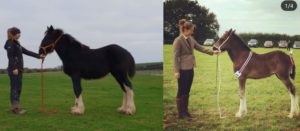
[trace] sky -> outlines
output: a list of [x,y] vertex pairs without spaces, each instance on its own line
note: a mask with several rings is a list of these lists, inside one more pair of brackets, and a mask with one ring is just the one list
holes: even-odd
[[[132,54],[135,59],[136,63],[155,62],[161,62],[163,57],[162,47],[163,33],[162,35],[163,19],[163,5],[161,0],[151,0],[147,1],[143,0],[91,0],[87,1],[79,0],[53,0],[49,1],[43,0],[28,0],[16,1],[0,0],[0,68],[6,68],[8,62],[5,49],[3,48],[7,37],[6,30],[11,27],[15,26],[21,29],[21,36],[20,41],[22,46],[31,51],[38,52],[38,48],[44,36],[47,26],[52,25],[56,28],[60,28],[64,30],[64,32],[70,34],[82,43],[94,48],[98,48],[110,44],[118,44],[128,50]],[[56,53],[49,54],[45,61],[44,67],[54,67],[62,65],[62,63]],[[40,68],[40,60],[24,55],[24,66],[31,68]]]
[[300,0],[293,0],[297,2],[298,6],[296,10],[291,12],[281,10],[281,2],[285,0],[198,0],[198,3],[205,6],[207,8],[212,12],[216,14],[220,27],[219,35],[223,34],[227,30],[231,28],[236,29],[236,33],[256,32],[265,33],[276,33],[292,35],[300,35],[300,4]]

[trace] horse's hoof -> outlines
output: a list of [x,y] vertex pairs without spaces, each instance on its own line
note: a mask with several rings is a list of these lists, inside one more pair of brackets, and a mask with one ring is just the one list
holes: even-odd
[[300,116],[300,112],[296,112],[295,115],[296,116]]
[[133,115],[135,112],[135,110],[130,108],[128,108],[124,110],[123,109],[123,113],[127,115]]
[[235,117],[240,118],[244,117],[246,114],[244,113],[237,112],[235,115]]
[[241,118],[242,117],[241,113],[237,112],[235,115],[236,118]]
[[78,111],[71,111],[71,114],[76,115],[83,115],[85,113]]
[[291,113],[287,116],[290,118],[293,118],[293,113]]
[[125,113],[125,109],[122,107],[120,107],[116,110],[120,113]]
[[75,107],[76,108],[73,107],[71,111],[71,114],[77,115],[81,115],[84,114],[84,111],[79,109],[77,106],[77,108]]
[[76,110],[77,106],[73,106],[72,108],[71,106],[71,111],[74,110]]

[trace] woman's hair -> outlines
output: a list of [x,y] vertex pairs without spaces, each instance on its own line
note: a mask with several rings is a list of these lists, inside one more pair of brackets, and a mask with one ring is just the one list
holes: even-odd
[[12,27],[8,29],[7,32],[7,39],[10,40],[14,40],[15,35],[19,34],[20,33],[21,33],[20,29],[19,29],[15,27]]
[[193,29],[195,26],[192,22],[185,19],[180,19],[179,22],[179,27],[180,33],[183,33],[185,29],[186,30]]

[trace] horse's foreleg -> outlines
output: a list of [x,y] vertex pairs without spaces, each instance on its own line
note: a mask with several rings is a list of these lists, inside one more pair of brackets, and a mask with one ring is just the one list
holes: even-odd
[[74,92],[76,96],[75,100],[75,104],[71,109],[71,113],[74,114],[83,114],[84,112],[84,104],[82,98],[81,91],[82,93],[81,83],[81,79],[77,77],[76,78],[72,78]]
[[240,97],[240,102],[239,111],[234,115],[237,117],[242,117],[246,115],[247,111],[246,100],[245,91],[245,87],[246,79],[239,79],[239,83],[240,91],[239,95]]

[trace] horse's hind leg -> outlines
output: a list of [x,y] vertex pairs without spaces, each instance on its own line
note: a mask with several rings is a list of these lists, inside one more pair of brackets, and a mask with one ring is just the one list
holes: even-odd
[[134,100],[134,94],[131,87],[132,86],[131,83],[128,78],[126,74],[121,72],[112,72],[112,74],[118,82],[121,87],[123,91],[123,98],[121,107],[118,108],[118,111],[122,113],[130,115],[135,113],[136,110]]
[[239,97],[240,95],[240,103],[239,110],[235,115],[235,116],[240,118],[241,117],[245,116],[247,112],[246,100],[245,91],[245,87],[246,79],[240,78],[239,80],[240,92]]
[[76,96],[75,100],[75,104],[71,109],[71,113],[74,114],[83,114],[84,112],[84,104],[82,98],[82,94],[81,96],[82,90],[81,85],[81,81],[80,77],[72,77],[73,86],[74,92]]
[[291,100],[291,107],[290,112],[288,116],[289,118],[293,118],[294,115],[299,115],[299,111],[298,98],[296,94],[296,90],[293,84],[290,80],[289,78],[285,79],[282,79],[282,81],[288,89],[290,94]]

